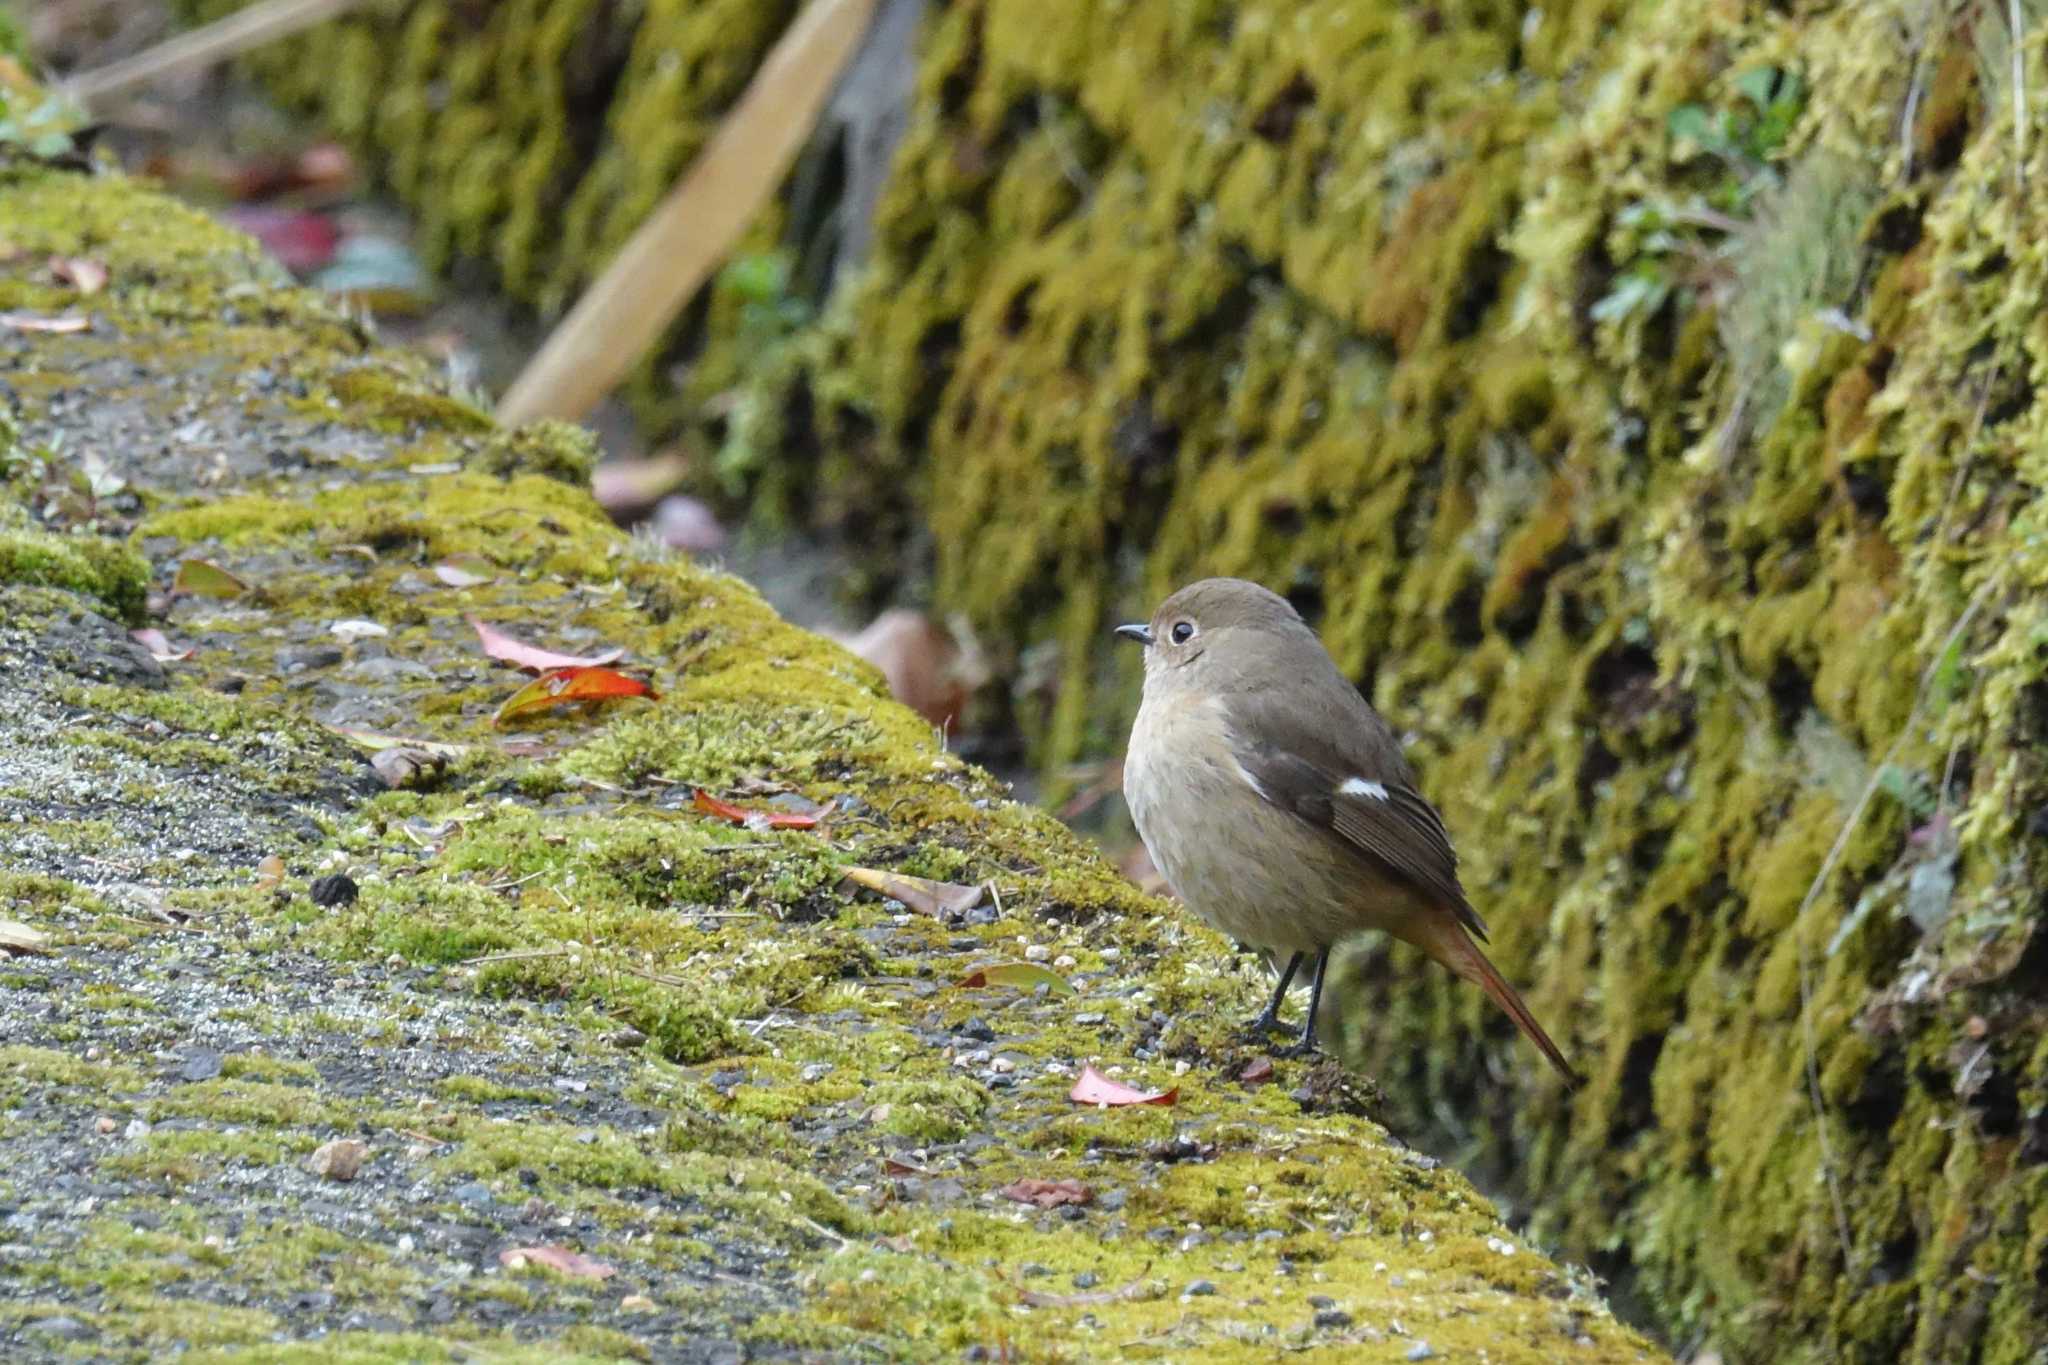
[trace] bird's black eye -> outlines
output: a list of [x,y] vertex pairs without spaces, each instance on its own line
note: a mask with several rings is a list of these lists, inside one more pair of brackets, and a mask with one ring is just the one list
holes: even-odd
[[1175,623],[1170,629],[1169,636],[1171,642],[1177,645],[1186,643],[1195,633],[1195,627],[1191,622],[1183,620]]

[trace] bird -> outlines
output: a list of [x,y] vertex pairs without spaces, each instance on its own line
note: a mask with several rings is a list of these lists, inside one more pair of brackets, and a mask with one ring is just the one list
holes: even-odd
[[1125,760],[1123,790],[1137,831],[1166,881],[1194,915],[1243,944],[1266,951],[1280,975],[1272,996],[1249,1030],[1261,1039],[1279,1026],[1280,1008],[1299,969],[1312,960],[1311,1003],[1293,1055],[1313,1055],[1325,975],[1333,946],[1362,930],[1380,930],[1408,943],[1488,994],[1572,1087],[1581,1079],[1521,998],[1481,950],[1488,931],[1459,881],[1457,857],[1441,815],[1423,795],[1395,733],[1343,674],[1312,628],[1286,599],[1258,584],[1235,578],[1207,578],[1173,592],[1148,622],[1117,625],[1115,634],[1144,648],[1144,685]]

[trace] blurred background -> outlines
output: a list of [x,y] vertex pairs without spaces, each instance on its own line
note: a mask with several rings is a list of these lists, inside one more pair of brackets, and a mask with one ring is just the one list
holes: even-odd
[[[609,452],[594,491],[614,517],[748,576],[792,619],[847,638],[960,749],[1100,838],[1135,878],[1151,879],[1115,796],[1137,672],[1105,632],[1201,573],[1239,573],[1286,593],[1401,732],[1455,835],[1502,965],[1593,1076],[1570,1100],[1536,1084],[1482,1004],[1380,944],[1357,945],[1342,965],[1349,1054],[1377,1076],[1403,1126],[1441,1144],[1696,1359],[2034,1360],[2048,1310],[2048,935],[2039,934],[2048,813],[2048,538],[2043,537],[2048,196],[2041,0],[1522,4],[1496,0],[385,0],[244,6],[228,0],[12,0],[39,63],[94,90],[66,132],[254,233],[294,277],[351,298],[483,404],[590,420]],[[300,33],[105,89],[91,79],[189,26],[251,10],[320,12]],[[611,312],[547,341],[578,300],[673,294],[646,346]],[[535,361],[550,349],[619,378],[593,400]],[[670,211],[682,235],[638,258],[627,243]]]

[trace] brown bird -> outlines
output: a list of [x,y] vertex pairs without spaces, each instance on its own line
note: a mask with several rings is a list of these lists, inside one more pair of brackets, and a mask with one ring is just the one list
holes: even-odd
[[1488,933],[1460,884],[1455,854],[1440,815],[1416,788],[1414,774],[1390,728],[1342,674],[1318,638],[1284,598],[1245,580],[1214,577],[1180,589],[1161,605],[1150,624],[1123,624],[1115,632],[1145,647],[1145,689],[1126,758],[1123,790],[1138,830],[1163,876],[1193,912],[1215,928],[1284,962],[1273,997],[1251,1026],[1259,1036],[1276,1026],[1282,1001],[1303,960],[1314,957],[1311,1002],[1295,1053],[1311,1052],[1330,949],[1353,932],[1377,928],[1417,947],[1460,977],[1481,986],[1570,1084],[1580,1079],[1521,999],[1474,942]]

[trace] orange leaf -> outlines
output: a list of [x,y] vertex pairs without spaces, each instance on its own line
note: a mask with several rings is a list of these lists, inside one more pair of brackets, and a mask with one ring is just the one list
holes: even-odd
[[698,811],[755,829],[802,829],[815,827],[823,817],[821,813],[802,813],[790,811],[772,811],[746,808],[724,801],[698,788],[694,793],[693,806]]
[[1145,1093],[1104,1076],[1091,1065],[1085,1065],[1070,1092],[1070,1100],[1076,1103],[1115,1107],[1144,1104],[1171,1105],[1177,1101],[1177,1087],[1163,1092]]
[[624,650],[615,648],[587,657],[562,654],[532,646],[501,630],[474,617],[468,617],[469,622],[477,632],[484,651],[490,657],[536,673],[551,670],[597,667],[615,662],[622,657]]
[[534,712],[572,703],[644,696],[652,699],[658,696],[649,684],[607,668],[589,667],[564,667],[544,674],[516,692],[503,703],[493,718],[494,725]]

